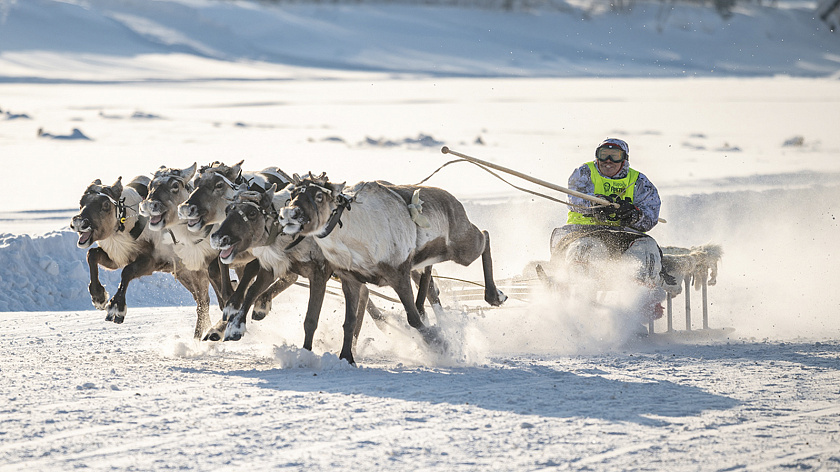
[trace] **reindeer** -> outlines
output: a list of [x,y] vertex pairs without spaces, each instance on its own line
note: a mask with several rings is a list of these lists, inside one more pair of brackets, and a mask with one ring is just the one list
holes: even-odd
[[179,219],[177,213],[178,206],[186,200],[193,188],[190,181],[195,173],[197,165],[195,164],[185,169],[168,168],[163,166],[156,172],[149,186],[149,194],[140,204],[140,213],[149,218],[149,229],[161,233],[161,244],[169,245],[174,255],[174,275],[191,293],[197,304],[196,338],[200,338],[210,326],[209,309],[210,302],[208,285],[212,285],[221,306],[231,294],[232,290],[227,268],[221,266],[217,258],[218,252],[210,246],[209,235],[214,227],[210,226],[200,233],[190,231],[184,221]]
[[236,193],[241,190],[264,191],[274,184],[281,188],[291,182],[291,178],[278,167],[270,167],[258,172],[243,172],[242,167],[244,160],[232,166],[228,166],[218,161],[201,167],[192,184],[194,189],[186,201],[178,206],[178,217],[187,221],[187,228],[194,232],[200,232],[210,225],[221,223],[226,215],[225,210],[227,205],[232,202]]
[[[242,172],[242,160],[231,167],[217,161],[200,168],[192,184],[194,189],[185,202],[178,205],[178,217],[185,222],[188,230],[195,233],[202,233],[221,223],[225,217],[225,209],[233,200],[235,193],[241,190],[264,191],[273,184],[284,186],[290,182],[291,178],[277,167],[270,167],[258,172]],[[278,281],[257,298],[253,308],[252,319],[261,321],[270,311],[272,298],[296,280],[296,276],[290,273],[287,278]],[[231,264],[239,277],[240,283],[251,283],[243,277],[246,264],[255,259],[250,252],[245,251],[238,254]],[[207,339],[218,341],[225,329],[223,320],[207,333]],[[256,272],[249,271],[249,275]]]
[[[127,311],[125,298],[129,283],[136,278],[158,271],[172,272],[172,253],[160,244],[160,233],[149,231],[146,218],[138,214],[137,207],[148,193],[149,177],[138,176],[123,188],[121,176],[112,186],[103,185],[99,178],[89,185],[80,199],[80,212],[72,218],[70,227],[80,235],[76,246],[89,249],[87,255],[90,273],[89,290],[94,307],[107,311],[106,321],[123,323]],[[122,268],[120,284],[114,296],[108,301],[109,295],[99,280],[99,265],[114,270]],[[96,242],[98,247],[89,248]]]
[[[283,233],[303,237],[313,235],[326,260],[333,265],[342,281],[348,283],[387,285],[394,289],[405,309],[409,325],[418,330],[429,344],[442,342],[437,331],[426,326],[423,320],[423,299],[428,292],[432,264],[451,260],[466,267],[481,255],[485,282],[485,301],[494,306],[500,306],[507,298],[496,286],[492,274],[492,263],[488,232],[480,230],[470,222],[462,205],[455,197],[440,188],[409,185],[394,185],[379,181],[358,183],[344,193],[345,184],[330,183],[324,173],[317,177],[310,174],[302,179],[295,173],[290,203],[280,210],[280,223]],[[352,326],[358,304],[357,291],[345,289],[345,345],[342,352],[350,350],[348,328]],[[416,268],[422,270],[416,302],[412,290],[411,273]]]
[[[326,290],[326,285],[333,273],[333,267],[324,257],[317,245],[310,239],[296,241],[293,237],[281,234],[276,208],[282,207],[291,196],[288,189],[275,193],[276,185],[264,192],[245,191],[238,194],[235,201],[228,207],[228,215],[218,230],[211,237],[212,245],[220,250],[221,261],[231,260],[240,253],[249,249],[260,263],[255,281],[244,296],[239,288],[223,310],[228,323],[224,340],[238,340],[243,335],[247,311],[257,294],[277,277],[287,273],[294,273],[305,277],[309,280],[310,296],[304,323],[305,339],[302,347],[311,350]],[[354,292],[357,303],[353,308],[354,312],[367,310],[375,320],[382,320],[382,315],[368,299],[369,294],[366,288],[352,280],[346,281],[342,279],[342,290]],[[339,356],[355,366],[351,348],[360,331],[362,317],[355,323],[355,315],[350,325],[345,325],[345,333],[351,333]],[[249,264],[245,271],[253,270],[253,265]]]

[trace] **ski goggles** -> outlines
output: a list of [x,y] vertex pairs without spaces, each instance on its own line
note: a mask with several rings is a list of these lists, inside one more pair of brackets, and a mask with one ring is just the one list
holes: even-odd
[[596,155],[597,160],[603,162],[610,161],[614,163],[622,163],[625,159],[625,155],[624,151],[618,148],[608,147],[605,146],[598,149]]

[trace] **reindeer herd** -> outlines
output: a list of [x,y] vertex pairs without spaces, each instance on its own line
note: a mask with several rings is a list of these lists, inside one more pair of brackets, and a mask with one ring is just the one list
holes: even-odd
[[[94,306],[107,312],[106,320],[122,324],[126,315],[126,291],[131,280],[160,271],[171,273],[192,295],[196,303],[195,338],[207,341],[237,341],[244,335],[248,312],[253,320],[261,320],[270,312],[273,298],[302,277],[308,279],[309,299],[304,322],[304,349],[311,349],[329,279],[338,278],[345,300],[344,334],[340,357],[354,365],[353,348],[366,311],[376,321],[384,318],[369,298],[368,284],[392,286],[406,311],[408,324],[419,332],[428,344],[444,349],[447,344],[436,327],[430,326],[424,307],[426,299],[436,311],[441,306],[432,277],[432,265],[447,260],[466,266],[482,257],[486,303],[499,307],[507,298],[494,284],[488,233],[471,224],[462,205],[453,195],[439,188],[368,181],[350,187],[329,181],[326,175],[289,176],[275,166],[255,173],[242,171],[242,161],[231,167],[217,162],[198,168],[196,164],[184,169],[161,167],[151,179],[140,175],[124,186],[121,178],[109,186],[96,179],[82,194],[79,213],[72,218],[71,228],[78,233],[78,247],[89,248],[87,256],[91,279],[89,289]],[[121,271],[120,284],[111,299],[98,278],[99,266]],[[213,288],[223,315],[218,323],[211,326],[209,287]],[[237,274],[238,282],[231,282],[230,268]]]

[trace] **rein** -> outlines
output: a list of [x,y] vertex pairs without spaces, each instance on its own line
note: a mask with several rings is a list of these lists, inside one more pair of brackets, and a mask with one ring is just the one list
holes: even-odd
[[472,164],[490,174],[513,188],[523,192],[569,206],[570,207],[577,210],[590,210],[593,208],[605,207],[610,205],[597,204],[590,206],[585,206],[577,205],[528,189],[515,185],[505,179],[490,169],[478,163],[465,159],[457,159],[446,162],[428,176],[415,185],[421,185],[433,177],[437,173],[445,167],[451,164],[465,162]]

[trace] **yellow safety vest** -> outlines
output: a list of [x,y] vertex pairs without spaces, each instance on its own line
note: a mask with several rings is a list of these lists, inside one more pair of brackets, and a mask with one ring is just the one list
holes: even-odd
[[[607,196],[616,194],[624,198],[630,198],[633,202],[635,184],[640,173],[632,168],[628,170],[628,175],[622,179],[610,179],[603,176],[598,172],[595,162],[586,163],[590,169],[590,173],[594,186],[594,193]],[[568,215],[567,224],[597,225],[608,226],[621,226],[620,221],[601,221],[574,211],[569,211]]]

